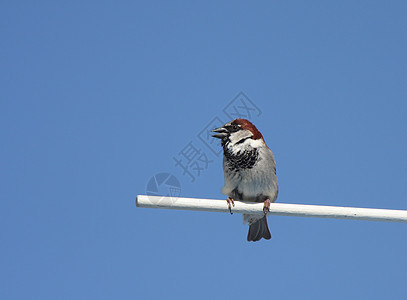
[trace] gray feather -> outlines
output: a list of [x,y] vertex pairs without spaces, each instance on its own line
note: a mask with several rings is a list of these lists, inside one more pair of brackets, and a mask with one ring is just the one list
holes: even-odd
[[258,220],[252,224],[249,225],[249,229],[247,237],[248,242],[249,241],[257,241],[261,239],[262,238],[267,239],[267,240],[271,238],[271,234],[268,227],[267,221],[267,217],[265,215],[263,218]]

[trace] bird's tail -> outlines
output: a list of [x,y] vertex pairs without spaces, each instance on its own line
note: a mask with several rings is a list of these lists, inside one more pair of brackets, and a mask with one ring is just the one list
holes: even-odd
[[262,238],[266,239],[267,240],[271,238],[271,234],[268,227],[267,218],[265,215],[263,218],[257,220],[252,223],[250,221],[249,225],[249,229],[247,237],[248,242],[249,241],[258,241]]

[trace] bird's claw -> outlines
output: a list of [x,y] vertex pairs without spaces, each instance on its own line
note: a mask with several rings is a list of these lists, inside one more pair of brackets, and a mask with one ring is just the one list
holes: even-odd
[[231,215],[233,214],[231,208],[232,205],[234,207],[235,206],[234,201],[231,197],[229,197],[226,199],[227,205],[228,203],[228,208]]
[[266,199],[264,202],[263,211],[266,216],[267,214],[270,210],[270,199]]

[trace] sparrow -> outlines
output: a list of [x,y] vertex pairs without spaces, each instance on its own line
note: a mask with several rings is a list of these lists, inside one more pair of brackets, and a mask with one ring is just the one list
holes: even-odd
[[230,212],[232,215],[232,204],[234,207],[234,200],[250,202],[264,202],[263,210],[264,214],[243,214],[243,219],[244,223],[249,223],[249,229],[247,237],[247,241],[258,241],[262,238],[269,240],[271,237],[267,222],[267,214],[270,208],[270,203],[275,202],[278,194],[278,182],[276,174],[276,166],[274,154],[266,144],[262,135],[258,129],[249,121],[245,119],[236,119],[218,128],[211,131],[216,133],[212,137],[221,139],[221,145],[223,148],[223,165],[225,186],[222,189],[222,193],[228,196],[227,203]]

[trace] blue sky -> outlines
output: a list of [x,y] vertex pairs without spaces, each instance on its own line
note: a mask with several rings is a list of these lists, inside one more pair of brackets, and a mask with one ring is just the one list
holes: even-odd
[[[4,1],[0,4],[1,70],[0,130],[1,200],[0,299],[189,299],[270,297],[274,299],[400,299],[406,296],[407,228],[404,224],[272,216],[268,219],[273,239],[256,243],[246,242],[247,228],[237,214],[159,210],[135,208],[137,194],[145,194],[148,181],[157,173],[171,173],[181,182],[181,196],[222,199],[223,174],[220,156],[215,155],[199,138],[199,133],[216,117],[229,122],[224,109],[242,91],[260,110],[250,116],[275,154],[280,188],[277,202],[400,209],[407,209],[407,120],[407,49],[407,4],[403,1],[258,1],[155,2],[63,1],[18,2]],[[190,142],[209,159],[199,174],[191,167],[194,180],[173,162]]]

